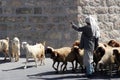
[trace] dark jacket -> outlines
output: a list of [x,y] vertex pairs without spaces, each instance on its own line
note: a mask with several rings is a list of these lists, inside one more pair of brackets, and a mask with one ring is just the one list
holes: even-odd
[[87,25],[82,27],[78,27],[74,25],[72,25],[73,29],[75,29],[77,31],[82,32],[80,44],[79,48],[80,46],[81,50],[83,48],[89,50],[94,50],[94,43],[95,37],[93,37],[93,35],[92,30],[90,25]]

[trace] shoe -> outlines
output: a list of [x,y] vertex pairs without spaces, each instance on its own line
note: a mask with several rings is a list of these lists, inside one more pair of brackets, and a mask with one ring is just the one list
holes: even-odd
[[91,74],[87,75],[87,78],[93,78],[93,76],[94,75]]
[[88,79],[89,78],[93,78],[95,75],[95,73],[91,73],[93,74],[87,74]]

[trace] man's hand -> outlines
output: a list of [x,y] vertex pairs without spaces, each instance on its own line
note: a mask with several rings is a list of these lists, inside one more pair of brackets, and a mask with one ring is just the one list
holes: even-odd
[[74,25],[74,22],[71,22],[72,25]]
[[75,22],[71,22],[72,26],[72,28],[76,27],[77,26],[73,23]]

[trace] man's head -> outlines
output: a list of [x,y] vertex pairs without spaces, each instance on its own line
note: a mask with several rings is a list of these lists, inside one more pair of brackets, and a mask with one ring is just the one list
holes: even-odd
[[90,16],[86,17],[85,22],[88,24],[90,24],[90,17],[88,17]]

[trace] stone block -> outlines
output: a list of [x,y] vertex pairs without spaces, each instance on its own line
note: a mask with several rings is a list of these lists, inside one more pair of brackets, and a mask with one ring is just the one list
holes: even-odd
[[96,7],[94,7],[84,6],[82,9],[83,14],[92,14],[96,13]]
[[115,7],[113,6],[108,8],[108,13],[113,14],[115,13]]
[[33,16],[29,17],[29,22],[36,23],[47,23],[49,18],[47,17],[49,16]]
[[120,6],[120,0],[115,0],[116,3],[119,8]]
[[8,5],[12,7],[21,7],[22,6],[24,2],[21,1],[23,0],[6,0]]
[[3,14],[10,14],[8,15],[12,14],[11,15],[14,14],[15,14],[15,9],[10,7],[6,7],[2,8],[3,10]]
[[62,16],[54,16],[52,21],[55,23],[68,22],[67,18],[68,17],[64,15]]
[[25,22],[26,18],[27,17],[19,16],[1,16],[0,19],[1,22],[10,22],[8,23],[13,22],[11,23],[15,22],[19,22],[17,23],[24,22]]
[[100,6],[102,1],[98,0],[90,0],[89,3],[90,7],[91,6],[97,7]]
[[7,31],[8,26],[5,24],[0,24],[0,31]]
[[34,10],[34,14],[42,14],[42,8],[40,7],[35,7]]
[[33,13],[32,8],[27,7],[23,7],[21,8],[17,8],[16,10],[16,14],[32,14]]
[[116,4],[115,0],[106,0],[106,3],[108,7],[112,6],[116,6]]
[[114,24],[114,29],[119,30],[120,30],[120,19],[118,17],[118,19]]
[[114,14],[109,14],[109,21],[114,23],[115,22],[119,19],[117,18],[120,18],[118,15]]
[[87,6],[88,2],[85,0],[77,0],[78,5],[81,6]]
[[98,21],[101,22],[109,22],[109,16],[106,14],[102,15],[98,15]]
[[96,12],[96,13],[100,14],[104,14],[108,13],[108,7],[97,7]]
[[115,12],[116,14],[120,14],[120,7],[115,7]]

